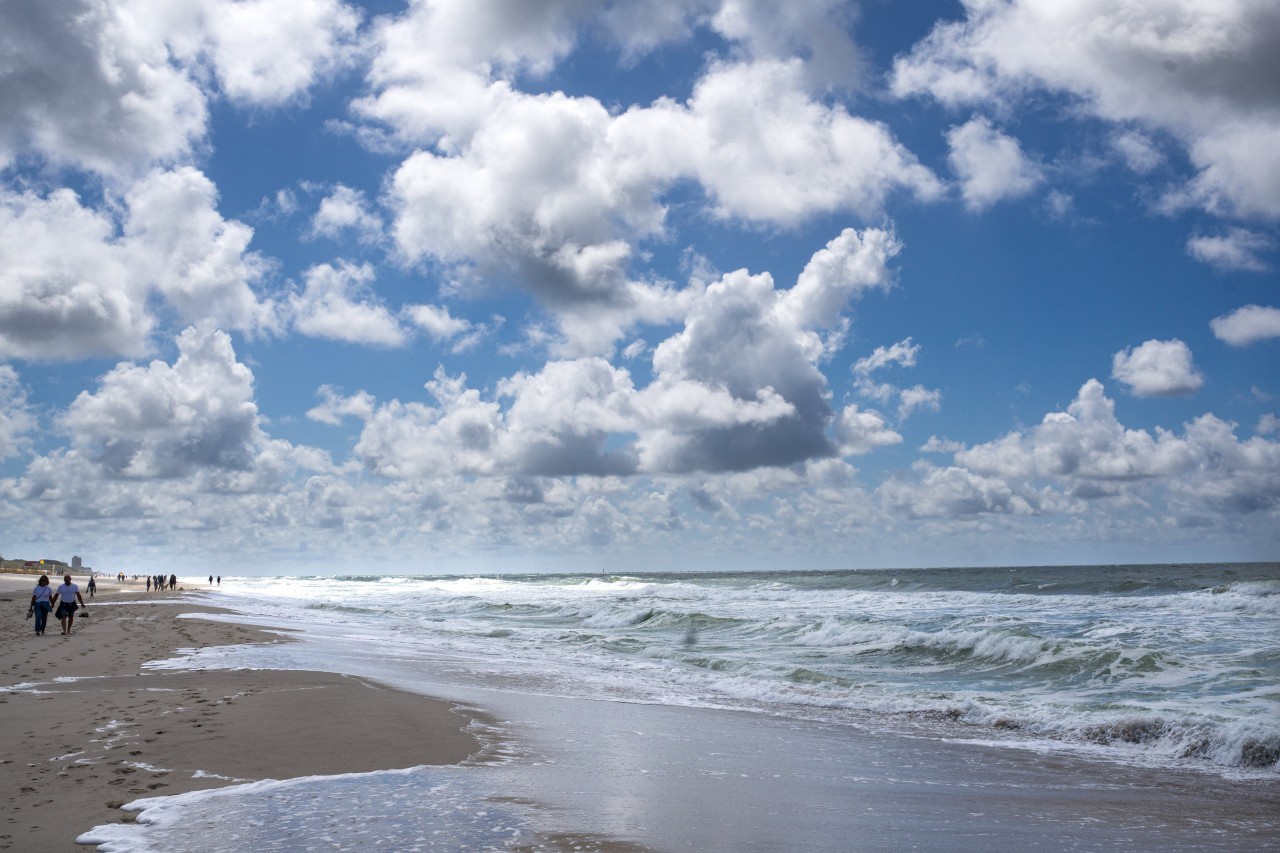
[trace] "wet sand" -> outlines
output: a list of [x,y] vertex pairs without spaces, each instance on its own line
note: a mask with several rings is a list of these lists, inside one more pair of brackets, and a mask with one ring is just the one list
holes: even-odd
[[346,773],[461,762],[481,747],[465,729],[472,722],[451,704],[340,675],[300,671],[147,671],[143,663],[172,657],[178,649],[234,644],[284,642],[280,636],[244,626],[177,616],[215,609],[200,604],[209,598],[200,592],[140,593],[141,585],[103,581],[86,617],[77,618],[72,636],[63,637],[52,614],[45,636],[35,636],[31,621],[24,618],[36,576],[0,574],[0,669],[0,791],[6,792],[7,814],[0,828],[0,849],[37,853],[88,849],[75,845],[75,838],[95,825],[133,819],[119,807],[139,797],[174,794],[244,781]]

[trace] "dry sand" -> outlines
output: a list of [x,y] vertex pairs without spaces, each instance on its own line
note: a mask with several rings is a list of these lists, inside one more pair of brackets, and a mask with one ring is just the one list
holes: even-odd
[[76,618],[74,634],[65,638],[52,614],[46,635],[37,637],[25,614],[36,577],[0,574],[0,667],[0,791],[7,792],[8,814],[0,828],[0,850],[40,852],[82,850],[73,839],[97,824],[133,819],[120,805],[141,797],[172,794],[266,778],[281,779],[459,762],[479,751],[480,743],[464,730],[473,721],[450,704],[334,674],[294,671],[145,671],[142,663],[171,657],[178,648],[285,641],[278,636],[244,626],[177,616],[214,609],[200,604],[217,598],[198,592],[140,593],[141,584],[120,586],[110,579],[103,581],[86,617]]

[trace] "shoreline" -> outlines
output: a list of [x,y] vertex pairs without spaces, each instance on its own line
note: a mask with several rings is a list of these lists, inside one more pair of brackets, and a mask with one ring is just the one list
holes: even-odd
[[131,800],[227,786],[241,782],[457,764],[481,751],[481,742],[466,730],[479,716],[454,704],[378,685],[367,679],[302,670],[145,670],[144,662],[172,658],[181,648],[287,642],[277,634],[244,625],[177,617],[181,614],[229,612],[206,604],[199,590],[149,594],[106,580],[68,638],[52,633],[37,637],[24,617],[33,581],[29,575],[0,573],[0,603],[10,615],[0,641],[4,686],[0,690],[0,789],[8,791],[9,814],[0,830],[0,850],[45,851],[84,850],[74,839],[100,824],[132,821],[134,815],[120,808]]
[[[1151,769],[1030,749],[715,708],[627,702],[522,689],[479,660],[436,649],[415,656],[412,637],[402,636],[396,654],[382,654],[340,632],[274,650],[263,644],[294,642],[280,633],[307,628],[303,611],[256,607],[257,619],[233,608],[210,607],[220,596],[202,591],[155,594],[114,590],[104,583],[84,630],[96,643],[64,661],[67,676],[102,675],[100,679],[53,683],[63,672],[47,654],[29,680],[12,674],[26,648],[77,648],[81,636],[29,638],[30,622],[3,640],[10,687],[0,692],[0,725],[9,736],[0,769],[12,790],[10,819],[0,833],[0,850],[82,850],[73,840],[104,824],[133,821],[118,805],[189,791],[219,789],[253,779],[296,780],[304,784],[262,788],[147,806],[150,829],[119,828],[120,834],[153,833],[173,850],[270,849],[280,833],[345,849],[366,849],[374,838],[386,848],[430,834],[476,840],[520,828],[526,849],[611,851],[794,849],[841,853],[852,836],[867,850],[916,848],[946,851],[1041,848],[1133,853],[1268,850],[1280,824],[1280,789],[1275,782],[1234,782],[1189,771]],[[143,661],[170,658],[181,648],[230,646],[209,665],[253,666],[282,658],[298,670],[220,669],[140,670]],[[45,761],[33,769],[14,749],[36,723],[19,721],[18,707],[27,715],[53,709],[65,716],[60,732],[78,732],[83,751],[73,753],[43,715]],[[0,575],[0,598],[24,613],[31,580]],[[479,741],[463,730],[469,720],[490,730],[520,732],[478,752]],[[343,775],[436,764],[400,779]],[[423,729],[426,710],[442,715],[439,732]],[[175,617],[201,613],[238,615],[243,621]],[[442,755],[442,741],[456,737],[463,743],[457,754]],[[405,746],[430,752],[441,760],[406,755]],[[76,818],[70,831],[53,825],[65,814]]]

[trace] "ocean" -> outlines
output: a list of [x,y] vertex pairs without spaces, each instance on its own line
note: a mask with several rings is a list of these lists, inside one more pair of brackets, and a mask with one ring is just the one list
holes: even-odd
[[[196,650],[154,666],[324,669],[358,675],[480,707],[497,707],[517,744],[524,728],[534,735],[510,757],[505,784],[540,786],[527,765],[593,766],[605,739],[616,750],[617,732],[669,715],[677,728],[698,711],[726,712],[746,738],[766,720],[770,732],[819,732],[837,747],[856,735],[885,734],[913,744],[969,744],[1013,755],[1085,759],[1124,774],[1196,773],[1208,784],[1280,781],[1280,563],[1260,564],[1038,567],[601,575],[223,577],[218,598],[247,621],[291,630],[298,643]],[[470,827],[476,849],[497,849],[533,819],[509,801]],[[439,768],[428,773],[441,803],[454,802],[456,815],[475,815],[476,777]],[[189,827],[198,804],[217,791],[149,802],[152,839],[162,839],[167,815]],[[358,785],[382,802],[395,802],[405,777],[389,773]],[[278,783],[277,796],[307,783],[337,797],[341,779]],[[587,703],[611,718],[563,724]],[[763,752],[747,762],[763,776],[772,761]],[[133,835],[108,849],[148,849]],[[602,819],[588,829],[617,833],[620,824]],[[582,811],[608,811],[604,796]],[[813,746],[791,744],[786,761]],[[337,829],[329,849],[346,849]],[[243,794],[243,809],[262,798]],[[226,798],[214,812],[227,814]]]

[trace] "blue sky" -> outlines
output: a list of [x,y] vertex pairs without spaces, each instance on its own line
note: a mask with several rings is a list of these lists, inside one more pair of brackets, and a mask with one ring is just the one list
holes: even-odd
[[1274,47],[1280,12],[1272,2],[977,0],[923,3],[740,0],[344,3],[339,0],[11,1],[0,8],[0,552],[7,556],[83,558],[106,571],[339,572],[785,568],[1276,559],[1280,516],[1280,96]]

